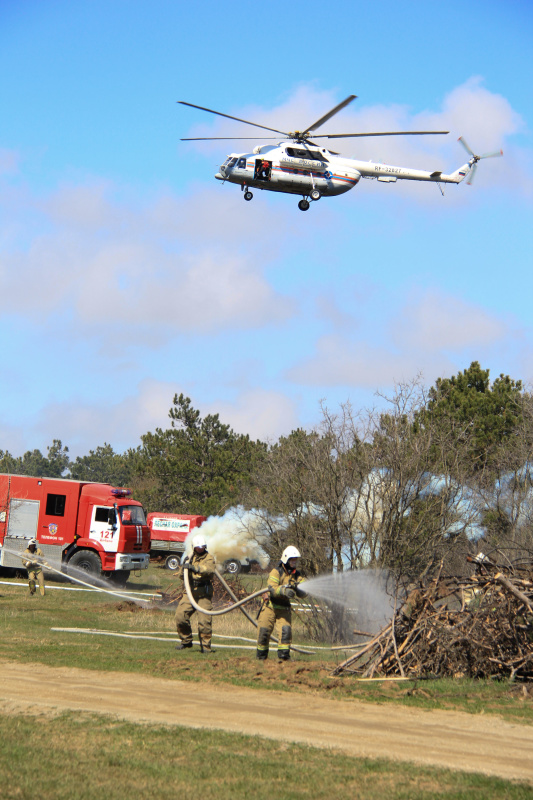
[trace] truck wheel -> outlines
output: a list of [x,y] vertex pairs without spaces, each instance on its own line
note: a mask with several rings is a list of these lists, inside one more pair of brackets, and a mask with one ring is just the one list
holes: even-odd
[[129,570],[116,570],[110,574],[109,579],[114,586],[118,588],[125,588],[126,586],[129,575]]
[[165,563],[165,567],[170,570],[175,571],[180,567],[180,563],[181,559],[178,555],[169,555],[166,559]]
[[[90,578],[95,579],[101,577],[101,561],[99,556],[95,553],[89,550],[80,550],[72,556],[67,565],[67,573],[70,572],[76,578],[78,571],[85,573]],[[81,576],[81,579],[85,579],[85,576]]]
[[234,559],[229,559],[224,562],[224,572],[228,573],[232,575],[237,575],[241,570],[241,566],[240,562]]

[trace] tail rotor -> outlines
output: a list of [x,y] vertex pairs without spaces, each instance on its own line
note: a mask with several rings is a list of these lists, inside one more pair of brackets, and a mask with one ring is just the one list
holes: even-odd
[[475,154],[462,135],[458,140],[462,145],[471,157],[469,162],[470,168],[470,173],[467,182],[468,186],[472,184],[477,170],[477,165],[480,160],[488,158],[503,156],[503,150],[496,151],[479,155]]

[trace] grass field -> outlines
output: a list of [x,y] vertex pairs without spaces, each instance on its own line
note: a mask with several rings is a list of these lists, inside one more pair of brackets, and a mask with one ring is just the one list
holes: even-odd
[[[2,798],[30,798],[44,798],[89,798],[174,797],[177,790],[181,797],[253,798],[420,798],[441,797],[460,798],[533,797],[533,789],[499,780],[434,769],[358,759],[300,746],[223,733],[174,728],[169,729],[112,721],[103,717],[66,714],[53,719],[4,714],[1,718],[0,774],[10,779],[2,782]],[[533,696],[518,684],[460,680],[362,684],[349,677],[330,679],[329,672],[345,655],[318,650],[314,656],[295,655],[291,666],[280,669],[274,658],[258,673],[254,650],[218,649],[214,656],[203,656],[198,649],[176,654],[172,639],[175,632],[173,610],[146,610],[105,594],[64,591],[67,582],[51,583],[45,598],[31,597],[15,578],[0,585],[0,616],[3,634],[0,640],[0,658],[58,666],[143,673],[178,680],[220,682],[370,701],[495,714],[525,725],[533,722]],[[128,584],[128,588],[156,592],[176,581],[167,571],[154,566]],[[239,612],[215,619],[215,633],[254,638],[254,630]],[[51,630],[69,627],[153,635],[169,640],[120,639]],[[246,578],[252,589],[257,588],[258,578]],[[296,623],[296,641],[305,643]],[[235,640],[214,639],[219,644]]]
[[322,750],[228,733],[137,725],[86,714],[64,714],[54,718],[34,718],[20,715],[0,717],[2,800],[128,800],[132,798],[166,800],[197,798],[204,800],[261,800],[309,798],[313,800],[401,800],[432,800],[437,797],[455,800],[525,800],[532,797],[533,788],[493,778],[376,760],[356,759]]

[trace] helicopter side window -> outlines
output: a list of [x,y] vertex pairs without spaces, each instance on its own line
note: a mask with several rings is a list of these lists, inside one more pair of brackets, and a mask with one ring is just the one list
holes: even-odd
[[237,168],[241,169],[245,169],[246,167],[246,157],[241,157],[240,159],[239,157],[237,164]]
[[318,151],[314,151],[298,148],[288,147],[286,151],[289,156],[300,158],[318,160],[323,162],[327,160],[322,153]]
[[232,157],[227,165],[227,169],[232,169],[235,165],[237,161],[237,158],[234,157],[233,159]]

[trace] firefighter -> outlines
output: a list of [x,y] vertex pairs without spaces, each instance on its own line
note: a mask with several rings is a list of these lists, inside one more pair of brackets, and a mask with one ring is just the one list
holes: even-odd
[[[183,570],[188,567],[190,587],[192,595],[197,604],[207,610],[212,610],[212,601],[213,591],[212,578],[216,570],[214,557],[208,553],[205,537],[201,534],[196,534],[192,539],[193,551],[191,559],[186,559],[181,568],[176,574],[183,578]],[[193,639],[190,619],[195,610],[184,591],[176,611],[176,628],[182,642],[175,648],[179,650],[191,648]],[[211,616],[198,613],[198,633],[202,652],[211,654],[212,622]]]
[[42,567],[42,561],[44,554],[37,545],[37,540],[33,538],[29,541],[27,549],[23,552],[22,557],[27,556],[23,563],[28,573],[30,595],[34,595],[36,591],[36,580],[39,584],[39,589],[41,596],[45,596],[45,590],[44,577]]
[[305,597],[306,593],[299,586],[304,580],[297,568],[300,556],[298,549],[293,546],[287,546],[283,552],[278,566],[270,572],[267,585],[268,592],[263,597],[263,604],[258,619],[257,659],[264,660],[268,658],[270,637],[275,627],[278,638],[278,657],[280,661],[290,660],[290,645],[292,640],[291,621],[291,600],[296,597]]

